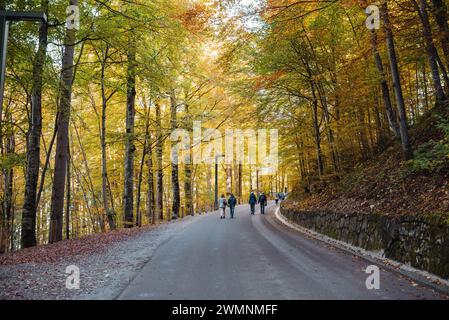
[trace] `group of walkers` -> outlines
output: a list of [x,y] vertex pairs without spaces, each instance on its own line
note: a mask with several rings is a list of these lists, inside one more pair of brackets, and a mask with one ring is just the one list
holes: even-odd
[[286,194],[282,192],[280,192],[276,194],[276,199],[275,197],[276,206],[279,202],[279,200],[283,200],[282,201],[286,199]]
[[249,200],[251,215],[254,215],[255,213],[255,208],[256,204],[260,204],[260,212],[261,214],[265,214],[265,207],[266,207],[268,202],[267,199],[266,195],[263,193],[260,194],[258,198],[256,196],[254,192],[251,192],[249,199]]
[[226,207],[229,206],[231,219],[234,219],[234,216],[235,208],[237,204],[237,200],[233,194],[231,194],[228,200],[227,198],[226,200],[225,195],[221,195],[220,199],[219,200],[220,215],[220,219],[225,219],[226,213]]
[[[232,193],[227,200],[224,194],[222,194],[218,202],[220,211],[220,219],[226,219],[226,207],[229,207],[231,219],[234,219],[235,209],[237,204],[237,200]],[[254,192],[251,192],[249,199],[250,211],[251,215],[255,215],[255,210],[256,204],[260,204],[260,213],[265,215],[265,209],[268,203],[267,196],[262,191],[257,198]]]

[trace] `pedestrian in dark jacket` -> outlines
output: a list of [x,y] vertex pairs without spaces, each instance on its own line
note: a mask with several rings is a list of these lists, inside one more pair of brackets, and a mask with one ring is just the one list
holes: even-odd
[[228,200],[228,205],[230,209],[230,214],[232,220],[234,217],[235,209],[237,202],[237,200],[233,194],[231,194]]
[[255,213],[255,206],[257,203],[257,199],[254,193],[255,192],[251,192],[249,199],[249,203],[251,208],[251,215],[254,215]]
[[265,214],[265,208],[267,205],[267,198],[265,194],[263,193],[262,193],[259,198],[258,201],[260,205],[260,210],[261,214]]

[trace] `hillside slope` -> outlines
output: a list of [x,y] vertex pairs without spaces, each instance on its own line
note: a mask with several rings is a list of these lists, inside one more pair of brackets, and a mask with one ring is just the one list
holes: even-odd
[[385,150],[373,156],[370,160],[363,162],[348,172],[341,174],[338,181],[315,181],[307,185],[298,185],[294,190],[290,199],[285,206],[305,211],[327,211],[345,213],[377,213],[385,215],[441,215],[449,217],[449,108],[445,106],[433,110],[422,117],[418,123],[411,128],[410,133],[415,153],[415,159],[411,161],[403,161],[398,141],[390,141]]

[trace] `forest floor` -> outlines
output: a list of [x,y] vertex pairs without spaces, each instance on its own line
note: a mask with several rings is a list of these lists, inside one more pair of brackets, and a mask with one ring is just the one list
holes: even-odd
[[[63,241],[55,244],[36,247],[19,251],[19,252],[0,256],[0,299],[41,299],[45,300],[64,299],[114,299],[134,277],[138,271],[150,260],[156,248],[169,239],[177,232],[191,223],[196,218],[188,217],[182,220],[157,225],[93,235],[78,239]],[[66,280],[69,275],[65,273],[66,269],[70,264],[80,268],[80,290],[70,290],[66,288]]]
[[306,182],[296,187],[286,205],[301,211],[325,211],[347,213],[374,213],[391,216],[412,215],[420,216],[435,215],[442,216],[449,219],[449,156],[446,151],[449,145],[449,131],[445,133],[439,127],[441,117],[449,118],[449,112],[446,108],[444,112],[438,111],[424,116],[410,131],[411,142],[415,151],[415,160],[404,162],[399,142],[392,140],[387,142],[385,150],[379,153],[375,152],[370,158],[338,175],[323,176],[321,180]]
[[406,164],[400,162],[400,156],[395,152],[390,152],[382,155],[374,161],[368,161],[357,167],[351,172],[341,177],[339,181],[327,182],[319,182],[313,185],[309,194],[301,193],[290,198],[286,205],[302,211],[324,211],[346,213],[374,213],[391,216],[412,215],[420,216],[437,215],[449,218],[449,172],[407,174]]

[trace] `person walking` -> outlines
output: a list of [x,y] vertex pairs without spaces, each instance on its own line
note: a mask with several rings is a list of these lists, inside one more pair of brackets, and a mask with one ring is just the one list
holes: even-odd
[[257,199],[254,193],[255,192],[251,192],[249,199],[249,202],[251,210],[251,215],[254,215],[255,213],[255,206],[257,202]]
[[219,200],[220,218],[221,219],[225,219],[225,215],[226,211],[227,201],[225,197],[226,196],[222,194]]
[[261,214],[265,214],[265,208],[267,205],[267,198],[265,194],[263,193],[262,192],[258,200],[258,201],[260,205],[260,210]]
[[231,219],[234,219],[235,208],[237,203],[237,200],[233,194],[231,192],[231,194],[228,200],[228,205],[230,209],[230,213]]

